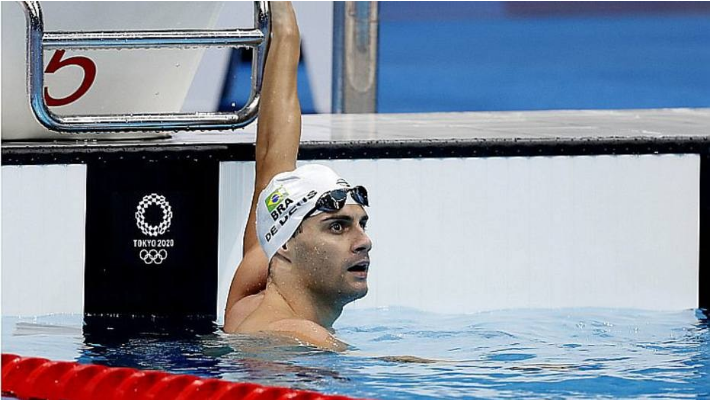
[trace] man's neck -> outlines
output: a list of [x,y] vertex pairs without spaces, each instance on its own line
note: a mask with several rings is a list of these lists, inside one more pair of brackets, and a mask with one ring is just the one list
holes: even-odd
[[342,314],[343,306],[331,299],[325,298],[302,287],[294,288],[294,285],[279,285],[271,281],[267,285],[265,295],[267,299],[288,309],[293,313],[295,317],[305,319],[316,323],[331,331],[334,321]]

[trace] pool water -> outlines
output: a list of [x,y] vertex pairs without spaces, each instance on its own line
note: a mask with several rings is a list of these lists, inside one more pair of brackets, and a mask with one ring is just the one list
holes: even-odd
[[[710,331],[706,317],[699,311],[661,312],[601,309],[522,310],[497,311],[464,315],[433,314],[406,308],[383,308],[364,310],[346,310],[335,326],[339,337],[353,346],[353,350],[340,354],[321,351],[291,342],[224,334],[219,331],[202,335],[138,334],[104,341],[83,335],[81,315],[57,315],[32,318],[2,317],[2,352],[107,365],[159,370],[319,391],[324,393],[384,399],[493,398],[640,398],[710,398]],[[434,362],[405,362],[389,356],[414,356]]]
[[[472,17],[470,13],[485,7],[496,7],[496,2],[380,2],[379,51],[377,110],[382,113],[580,109],[617,109],[710,107],[710,19],[707,12],[683,13],[584,15],[521,17],[506,15],[503,10],[489,17]],[[242,105],[248,98],[250,87],[250,64],[245,60],[238,62],[236,57],[231,68],[234,79],[226,80],[221,111],[233,110],[231,103]],[[313,94],[305,64],[314,61],[303,58],[299,71],[298,91],[303,113],[315,113]],[[407,16],[407,12],[419,12],[421,17]]]

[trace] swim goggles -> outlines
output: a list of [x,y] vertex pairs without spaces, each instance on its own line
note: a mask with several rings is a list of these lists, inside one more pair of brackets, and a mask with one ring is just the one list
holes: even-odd
[[362,186],[356,186],[351,188],[337,189],[324,193],[316,202],[314,209],[309,212],[304,218],[313,214],[317,211],[322,212],[333,212],[341,210],[345,205],[347,200],[347,196],[349,193],[351,197],[358,205],[369,206],[368,194],[366,188]]

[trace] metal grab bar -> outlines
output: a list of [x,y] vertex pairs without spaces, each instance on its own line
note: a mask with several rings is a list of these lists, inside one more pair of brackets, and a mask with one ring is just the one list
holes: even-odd
[[195,30],[175,31],[90,32],[69,32],[45,33],[43,37],[43,45],[45,49],[64,49],[68,47],[86,49],[100,49],[155,48],[178,47],[187,45],[204,47],[249,46],[259,45],[264,40],[264,34],[258,29],[250,30],[202,31]]
[[[185,130],[220,130],[241,128],[252,122],[257,115],[270,31],[270,12],[268,3],[264,1],[254,1],[254,14],[255,28],[210,31],[194,30],[127,31],[123,32],[44,32],[42,11],[38,1],[22,1],[27,22],[27,77],[30,106],[37,120],[48,129],[62,133],[99,133],[141,131],[159,132]],[[235,112],[162,113],[146,114],[124,114],[81,116],[60,116],[50,111],[43,97],[44,77],[43,49],[113,49],[138,48],[147,49],[188,46],[193,47],[251,47],[255,48],[252,64],[252,81],[250,97],[244,107]]]

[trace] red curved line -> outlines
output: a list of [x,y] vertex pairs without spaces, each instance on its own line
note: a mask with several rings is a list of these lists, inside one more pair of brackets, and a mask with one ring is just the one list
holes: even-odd
[[155,400],[172,399],[183,399],[198,400],[235,398],[236,395],[251,400],[281,399],[292,398],[300,400],[355,400],[345,396],[331,395],[280,387],[270,387],[247,383],[238,383],[205,378],[189,375],[171,374],[155,371],[141,371],[132,369],[81,364],[74,362],[52,361],[41,358],[26,358],[11,354],[2,354],[2,394],[43,400],[55,398],[80,399],[95,397],[95,391],[107,392],[105,397],[115,400],[151,398]]

